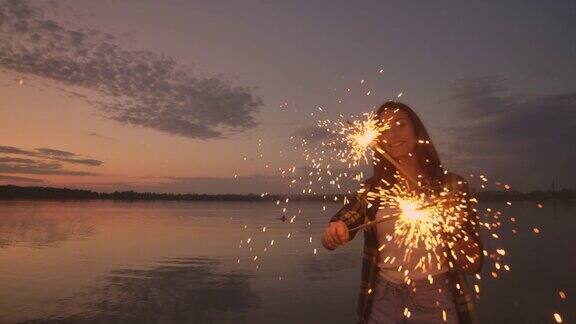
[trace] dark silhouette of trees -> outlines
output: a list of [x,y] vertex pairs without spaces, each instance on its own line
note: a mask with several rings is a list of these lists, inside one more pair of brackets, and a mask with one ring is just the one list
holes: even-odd
[[[4,200],[15,199],[52,200],[84,200],[105,199],[129,201],[140,200],[186,201],[273,201],[286,199],[286,195],[275,195],[239,194],[184,194],[128,191],[117,191],[110,193],[103,193],[81,189],[58,188],[50,187],[33,187],[9,185],[2,185],[0,188],[0,199]],[[290,200],[311,201],[320,201],[333,200],[335,195],[314,196],[312,195],[291,195]],[[341,199],[343,199],[343,195],[336,195]]]
[[[35,187],[8,185],[1,185],[0,190],[0,200],[85,200],[104,199],[128,201],[144,200],[167,201],[273,201],[282,200],[289,196],[292,201],[334,201],[335,196],[340,203],[345,195],[341,194],[335,195],[277,195],[237,194],[184,194],[128,191],[117,191],[110,193],[104,193],[81,189],[77,189],[46,187]],[[534,191],[527,193],[516,191],[483,191],[473,194],[481,201],[543,201],[547,200],[568,201],[576,201],[576,190],[568,189],[563,189],[559,191]]]

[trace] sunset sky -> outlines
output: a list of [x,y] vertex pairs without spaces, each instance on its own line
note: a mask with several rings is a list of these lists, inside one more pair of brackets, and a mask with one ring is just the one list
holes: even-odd
[[101,191],[126,190],[190,193],[286,192],[287,187],[278,177],[277,167],[304,166],[299,153],[293,150],[289,137],[306,137],[318,119],[366,112],[392,98],[409,104],[423,119],[447,169],[463,174],[484,173],[489,179],[503,181],[520,190],[549,189],[553,177],[559,188],[576,188],[576,1],[515,1],[478,3],[453,1],[40,1],[0,0],[0,184],[35,185],[91,189]]

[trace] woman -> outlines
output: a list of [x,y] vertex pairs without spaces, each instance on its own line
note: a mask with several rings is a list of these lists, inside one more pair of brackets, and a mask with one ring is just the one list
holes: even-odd
[[[406,246],[391,238],[394,233],[395,217],[365,228],[361,293],[357,311],[358,323],[398,323],[407,321],[411,323],[474,323],[472,296],[464,275],[477,273],[481,270],[483,250],[477,231],[477,216],[469,206],[464,212],[464,216],[458,216],[459,230],[451,233],[442,233],[450,247],[440,247],[428,266],[418,270],[418,260],[424,260],[426,253],[422,244],[410,252],[410,256],[406,259]],[[357,232],[356,226],[382,218],[393,211],[381,208],[378,201],[368,201],[367,194],[377,188],[390,188],[396,184],[406,186],[409,190],[439,193],[442,189],[468,196],[468,187],[461,177],[443,170],[437,153],[424,126],[416,114],[405,104],[390,101],[382,105],[377,111],[377,117],[391,125],[379,138],[377,145],[400,166],[400,171],[381,153],[376,153],[373,177],[365,182],[362,190],[332,218],[321,239],[325,248],[332,250],[354,238]],[[419,185],[405,181],[404,179],[417,179]]]

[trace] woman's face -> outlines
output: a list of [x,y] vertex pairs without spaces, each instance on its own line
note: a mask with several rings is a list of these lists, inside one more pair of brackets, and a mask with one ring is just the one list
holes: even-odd
[[401,110],[397,110],[394,114],[394,110],[386,110],[381,116],[382,120],[388,121],[390,128],[382,133],[379,138],[380,145],[392,158],[397,159],[407,156],[411,152],[413,153],[416,146],[417,140],[413,125],[407,113]]

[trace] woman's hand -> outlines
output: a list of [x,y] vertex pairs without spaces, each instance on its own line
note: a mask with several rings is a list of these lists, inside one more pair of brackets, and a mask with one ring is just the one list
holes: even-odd
[[349,234],[347,226],[343,221],[333,221],[335,222],[330,222],[329,226],[325,229],[322,235],[322,243],[325,248],[329,250],[333,250],[340,245],[346,244],[349,240]]

